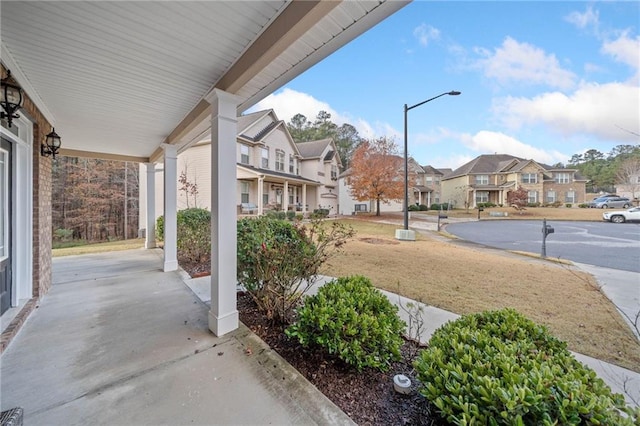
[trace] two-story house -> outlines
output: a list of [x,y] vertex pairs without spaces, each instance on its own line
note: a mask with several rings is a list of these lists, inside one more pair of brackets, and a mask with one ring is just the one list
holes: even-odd
[[[408,198],[409,204],[423,204],[430,206],[434,203],[440,203],[441,186],[440,182],[447,169],[438,170],[430,166],[421,166],[412,158],[408,158],[409,173],[409,179]],[[349,215],[355,212],[360,212],[375,211],[376,205],[376,200],[356,200],[351,194],[349,179],[351,171],[348,169],[339,176],[340,215]],[[394,212],[403,211],[404,205],[404,199],[396,199],[380,204],[380,212]],[[400,172],[404,171],[404,158],[400,156],[395,156],[395,159],[401,168]]]
[[[341,165],[334,141],[330,139],[295,144],[283,120],[278,119],[273,109],[269,109],[240,116],[237,123],[238,133],[236,140],[236,162],[237,174],[235,203],[239,213],[243,212],[241,206],[251,204],[251,214],[262,214],[268,210],[291,210],[304,213],[320,208],[327,209],[335,214],[338,202],[337,185],[338,170]],[[178,155],[177,163],[178,177],[192,185],[196,185],[197,192],[183,189],[184,183],[178,182],[178,209],[193,207],[210,208],[211,191],[210,158],[210,141],[203,140]],[[158,167],[156,175],[156,215],[163,215],[162,186],[162,167]],[[144,199],[145,183],[141,182],[141,199]],[[143,207],[140,214],[146,214]]]
[[442,201],[452,202],[457,208],[470,207],[475,207],[480,203],[493,203],[499,205],[506,205],[508,193],[521,187],[527,190],[529,203],[550,204],[558,202],[573,204],[584,203],[586,198],[586,180],[579,174],[577,169],[557,168],[540,163],[506,154],[495,154],[493,155],[481,155],[443,177],[441,182],[442,188]]

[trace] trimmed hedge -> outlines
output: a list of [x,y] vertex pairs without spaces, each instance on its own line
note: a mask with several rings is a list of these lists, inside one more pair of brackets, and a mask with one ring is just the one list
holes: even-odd
[[299,309],[297,321],[285,331],[288,336],[296,339],[305,347],[318,346],[359,370],[369,366],[383,371],[389,368],[390,361],[400,359],[400,349],[403,343],[401,335],[405,328],[405,323],[397,316],[398,308],[390,302],[386,296],[373,286],[368,278],[361,276],[340,277],[322,286],[316,295],[306,298],[303,307]]
[[[576,360],[566,348],[566,344],[549,334],[545,327],[537,325],[511,308],[465,316],[438,329],[431,338],[428,349],[423,350],[414,364],[422,386],[420,392],[436,407],[439,414],[448,422],[459,425],[528,425],[581,424],[632,425],[634,415],[630,407],[626,407],[622,395],[612,394],[610,389],[593,371]],[[619,410],[625,410],[631,417],[625,417]]]

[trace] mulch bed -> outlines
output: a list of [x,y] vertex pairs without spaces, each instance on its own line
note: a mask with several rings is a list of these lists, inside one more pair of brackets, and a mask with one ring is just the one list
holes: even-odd
[[[248,294],[240,292],[238,296],[238,309],[241,321],[347,414],[355,422],[360,425],[443,425],[443,422],[432,418],[429,405],[415,390],[415,373],[411,364],[416,351],[415,347],[407,341],[402,349],[403,359],[392,364],[386,373],[371,368],[359,373],[341,361],[330,357],[319,350],[304,349],[294,340],[287,338],[281,325],[272,325],[258,309]],[[393,387],[393,377],[397,374],[403,374],[411,379],[413,384],[413,391],[411,395],[403,395],[396,392]]]

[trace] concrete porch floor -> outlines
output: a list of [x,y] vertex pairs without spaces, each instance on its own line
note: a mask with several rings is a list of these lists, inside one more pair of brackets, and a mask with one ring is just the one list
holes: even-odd
[[218,339],[208,329],[207,321],[208,308],[184,283],[180,273],[163,273],[160,250],[133,250],[54,259],[53,287],[29,318],[1,358],[0,400],[2,411],[18,406],[24,408],[24,425],[177,424],[354,424],[351,420],[303,377],[243,326],[238,330]]

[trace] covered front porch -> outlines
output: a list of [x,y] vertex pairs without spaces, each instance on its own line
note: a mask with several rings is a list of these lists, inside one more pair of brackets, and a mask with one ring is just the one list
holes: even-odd
[[[47,294],[51,280],[51,153],[40,148],[49,132],[61,136],[56,155],[136,162],[145,165],[147,178],[146,248],[155,248],[154,177],[158,163],[164,164],[164,245],[162,265],[163,272],[177,271],[176,232],[177,155],[202,140],[210,139],[212,246],[211,304],[208,316],[208,328],[219,337],[240,327],[236,305],[236,145],[238,116],[252,106],[404,6],[408,1],[280,1],[264,2],[125,2],[61,1],[1,2],[1,56],[3,85],[11,70],[11,83],[22,90],[14,112],[20,113],[12,125],[2,116],[1,132],[8,145],[0,147],[12,168],[13,180],[2,189],[9,199],[20,200],[20,214],[12,214],[4,204],[0,210],[0,222],[12,231],[3,233],[1,266],[10,265],[22,275],[2,273],[13,308],[19,298],[30,298],[31,307]],[[282,204],[289,203],[286,188]]]
[[209,306],[186,286],[183,272],[163,272],[163,255],[161,249],[135,250],[53,258],[53,287],[2,356],[0,393],[3,410],[20,406],[24,411],[24,425],[44,425],[275,424],[353,424],[349,418],[301,375],[241,324],[239,329],[222,337],[211,335],[206,318]]
[[255,207],[255,214],[261,215],[268,211],[293,211],[306,216],[308,212],[318,208],[318,190],[321,183],[298,176],[245,166],[237,165],[237,176],[239,183],[239,213],[243,213],[242,205],[249,204]]

